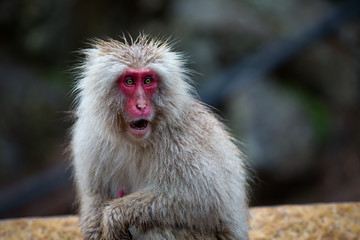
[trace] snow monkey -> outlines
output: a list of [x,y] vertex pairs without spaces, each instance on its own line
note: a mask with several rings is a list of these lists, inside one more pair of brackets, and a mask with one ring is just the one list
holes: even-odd
[[74,169],[80,204],[80,223],[84,239],[101,239],[105,240],[124,239],[181,239],[185,240],[198,239],[248,239],[248,213],[246,187],[246,178],[243,155],[237,148],[224,126],[210,110],[196,98],[191,86],[191,81],[182,55],[173,51],[170,43],[166,40],[153,39],[142,34],[136,40],[95,40],[89,49],[84,50],[84,60],[79,67],[80,71],[75,90],[77,97],[75,111],[76,121],[72,130],[72,139],[71,143]]

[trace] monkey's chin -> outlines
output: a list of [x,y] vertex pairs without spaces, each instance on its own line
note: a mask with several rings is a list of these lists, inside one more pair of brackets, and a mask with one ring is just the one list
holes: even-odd
[[146,136],[150,129],[150,122],[144,119],[142,119],[128,123],[128,130],[132,136],[136,137],[137,138],[142,138]]

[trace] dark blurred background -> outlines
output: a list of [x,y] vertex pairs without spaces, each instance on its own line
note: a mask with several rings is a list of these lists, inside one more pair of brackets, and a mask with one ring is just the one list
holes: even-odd
[[118,39],[123,32],[135,36],[142,32],[161,37],[170,37],[177,42],[175,49],[184,52],[189,59],[188,67],[199,73],[195,75],[196,87],[202,100],[216,108],[233,134],[240,140],[249,160],[254,180],[251,184],[251,206],[327,202],[360,201],[360,1],[310,0],[280,0],[276,1],[260,0],[135,0],[131,1],[53,0],[1,0],[0,5],[0,191],[0,218],[70,214],[76,212],[75,196],[66,152],[68,132],[72,124],[70,111],[73,98],[70,93],[75,81],[70,69],[78,62],[80,56],[76,51],[87,46],[88,39],[108,36]]

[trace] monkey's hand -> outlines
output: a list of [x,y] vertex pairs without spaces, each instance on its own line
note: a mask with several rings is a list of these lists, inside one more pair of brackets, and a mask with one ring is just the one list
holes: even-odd
[[114,204],[109,204],[104,210],[103,214],[102,225],[103,232],[102,236],[102,240],[131,240],[132,236],[129,230],[129,222],[126,218],[125,212],[124,212],[122,208],[118,206],[114,206]]
[[[150,190],[143,190],[125,196],[121,198],[114,199],[109,202],[104,209],[102,218],[103,240],[128,239],[132,239],[131,231],[134,226],[136,230],[143,233],[153,229],[171,229],[174,237],[179,229],[189,232],[188,234],[193,235],[197,232],[205,231],[211,233],[209,238],[205,238],[205,234],[202,238],[178,238],[181,239],[214,239],[215,233],[221,231],[221,224],[218,219],[219,214],[217,213],[216,208],[209,205],[209,201],[200,201],[193,197],[188,197],[192,194],[186,194],[187,199],[176,196],[172,196],[167,193],[163,193]],[[212,209],[211,211],[198,213],[200,208],[207,209]],[[163,238],[166,239],[178,239],[176,238]]]
[[82,229],[83,239],[86,240],[93,240],[100,239],[101,237],[102,232],[101,225],[99,224],[101,217],[97,215],[92,215],[94,216],[89,216],[85,218],[83,218],[81,223]]
[[156,195],[151,191],[140,191],[110,201],[103,210],[102,227],[103,232],[102,237],[103,240],[133,239],[129,229],[130,227],[134,226],[138,228],[144,228],[149,227],[148,224],[151,220],[148,214],[150,206],[154,201]]

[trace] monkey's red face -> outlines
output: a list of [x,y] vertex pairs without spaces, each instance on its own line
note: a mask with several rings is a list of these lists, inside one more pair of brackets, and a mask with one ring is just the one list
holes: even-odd
[[143,137],[147,134],[150,129],[151,125],[150,121],[153,115],[153,111],[151,103],[151,99],[152,95],[156,92],[158,85],[158,80],[157,76],[154,71],[147,69],[128,69],[121,75],[118,81],[119,88],[121,92],[125,97],[126,100],[125,107],[128,131],[135,137]]

